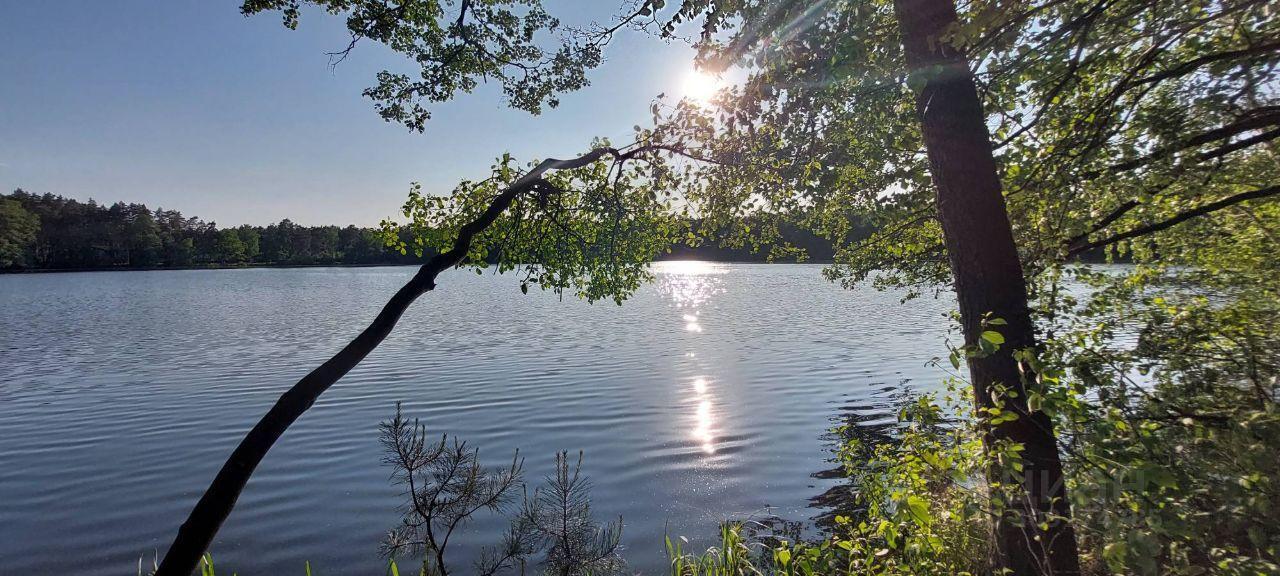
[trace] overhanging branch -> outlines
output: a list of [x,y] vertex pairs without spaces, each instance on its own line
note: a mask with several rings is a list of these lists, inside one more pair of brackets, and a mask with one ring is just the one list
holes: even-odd
[[[1262,110],[1224,126],[1196,134],[1179,142],[1160,148],[1145,156],[1115,164],[1105,169],[1084,174],[1084,179],[1092,179],[1103,175],[1119,173],[1139,168],[1168,157],[1178,152],[1228,138],[1255,130],[1280,125],[1280,110]],[[1213,151],[1206,153],[1209,159],[1274,138],[1275,132],[1266,133],[1223,146],[1228,149],[1220,154]]]
[[1280,194],[1280,185],[1237,194],[1222,199],[1178,214],[1164,220],[1129,230],[1093,242],[1079,242],[1068,251],[1067,257],[1071,258],[1085,252],[1126,240],[1154,233],[1166,229],[1190,219],[1209,214],[1246,201],[1270,197]]
[[436,277],[442,272],[460,264],[469,252],[474,238],[495,222],[521,194],[533,192],[542,187],[543,178],[548,172],[581,168],[608,156],[623,162],[648,154],[666,152],[692,157],[681,147],[659,144],[647,144],[623,148],[601,147],[575,158],[545,160],[513,182],[494,197],[481,215],[461,227],[451,248],[431,258],[385,305],[369,326],[339,352],[287,390],[245,436],[229,457],[183,524],[156,572],[156,576],[187,576],[193,572],[222,524],[229,515],[254,470],[274,444],[293,423],[312,406],[319,396],[357,365],[389,335],[402,315],[419,296],[434,289]]

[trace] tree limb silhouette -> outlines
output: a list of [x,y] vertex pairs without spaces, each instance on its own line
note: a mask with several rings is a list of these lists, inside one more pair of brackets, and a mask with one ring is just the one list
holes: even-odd
[[1118,242],[1164,230],[1182,222],[1226,208],[1245,201],[1269,197],[1280,194],[1280,185],[1241,193],[1179,213],[1164,220],[1132,229],[1098,240],[1090,242],[1083,242],[1083,238],[1069,249],[1067,257],[1073,257],[1082,253]]
[[514,181],[494,197],[481,215],[461,227],[451,249],[438,254],[427,261],[409,281],[394,294],[367,328],[335,355],[301,379],[281,396],[271,408],[245,436],[224,464],[180,528],[156,572],[156,576],[189,576],[194,570],[219,529],[230,513],[256,467],[275,443],[292,424],[313,405],[320,395],[357,365],[389,335],[402,315],[419,296],[434,289],[437,275],[462,263],[470,250],[473,239],[491,225],[521,194],[536,193],[550,185],[542,177],[551,171],[581,168],[608,156],[621,163],[644,154],[661,151],[680,153],[678,148],[658,143],[623,148],[599,147],[579,157],[564,160],[550,159],[544,161]]

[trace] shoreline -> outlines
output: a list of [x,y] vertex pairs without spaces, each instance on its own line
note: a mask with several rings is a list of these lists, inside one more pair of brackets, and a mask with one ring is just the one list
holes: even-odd
[[[262,264],[147,267],[103,267],[81,268],[0,269],[0,275],[52,274],[86,272],[141,272],[206,270],[210,271],[227,270],[268,269],[329,268],[410,267],[418,267],[421,263],[324,263],[320,264]],[[817,264],[828,265],[833,264],[834,260],[824,259],[817,259],[800,262],[769,262],[756,260],[708,259],[692,258],[655,259],[653,262],[695,261],[724,264],[761,264],[778,265]]]

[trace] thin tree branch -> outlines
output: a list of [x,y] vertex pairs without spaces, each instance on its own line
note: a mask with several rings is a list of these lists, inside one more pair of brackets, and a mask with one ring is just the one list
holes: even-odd
[[1241,49],[1210,54],[1199,57],[1134,81],[1135,85],[1161,82],[1167,79],[1188,74],[1193,72],[1202,66],[1216,62],[1248,57],[1263,54],[1274,51],[1280,50],[1280,40],[1260,44]]
[[1269,142],[1280,137],[1280,127],[1272,130],[1258,134],[1254,136],[1236,141],[1202,153],[1198,158],[1199,161],[1203,161],[1212,160],[1226,155],[1236,151],[1251,147],[1257,144]]
[[1181,213],[1159,222],[1143,226],[1110,236],[1096,241],[1079,244],[1068,251],[1067,257],[1069,258],[1091,250],[1125,240],[1154,233],[1171,227],[1187,220],[1204,215],[1247,201],[1274,196],[1280,193],[1280,185],[1278,185],[1234,195]]
[[[1115,164],[1103,170],[1086,173],[1083,178],[1089,179],[1108,174],[1114,174],[1142,167],[1186,149],[1192,148],[1254,130],[1280,125],[1280,111],[1270,110],[1253,114],[1227,125],[1200,133],[1179,142],[1158,149],[1148,155]],[[1244,146],[1256,144],[1253,137],[1247,145],[1243,145],[1245,141],[1239,142]],[[1229,152],[1239,148],[1232,148]]]
[[1070,247],[1087,240],[1088,236],[1103,229],[1134,208],[1140,205],[1140,202],[1133,200],[1129,200],[1120,205],[1110,213],[1089,228],[1089,230],[1070,239],[1065,243]]

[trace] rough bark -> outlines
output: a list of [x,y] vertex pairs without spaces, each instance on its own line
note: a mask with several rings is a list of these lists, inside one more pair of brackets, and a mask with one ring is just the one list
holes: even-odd
[[436,275],[461,263],[469,251],[473,238],[493,223],[518,196],[546,184],[542,176],[549,171],[582,167],[609,155],[621,160],[664,147],[647,145],[624,152],[611,148],[599,148],[572,160],[545,160],[494,197],[484,213],[461,228],[452,248],[431,258],[387,303],[369,326],[332,358],[308,374],[282,395],[271,408],[246,435],[227,460],[179,530],[156,572],[157,576],[189,576],[196,568],[218,530],[228,516],[256,467],[274,444],[299,417],[314,404],[320,395],[359,363],[388,336],[406,309],[421,295],[434,289]]
[[952,272],[966,344],[976,348],[984,328],[984,315],[1004,319],[1008,325],[996,326],[1006,341],[995,353],[970,357],[968,363],[976,405],[981,408],[993,406],[993,392],[999,384],[1020,393],[1003,407],[1019,413],[1019,419],[988,427],[985,439],[989,448],[1005,439],[1024,445],[1022,474],[993,469],[991,480],[1021,485],[1022,502],[1011,502],[1010,510],[995,522],[995,568],[1018,574],[1079,574],[1079,562],[1074,532],[1069,522],[1051,521],[1048,530],[1040,531],[1035,525],[1048,514],[1066,519],[1070,513],[1062,480],[1062,467],[1051,421],[1041,412],[1028,414],[1020,370],[1013,351],[1035,347],[1034,331],[1027,303],[1027,290],[1002,192],[985,118],[967,59],[943,41],[947,27],[957,21],[953,0],[894,0],[906,59],[917,88],[916,105],[936,190],[937,208]]

